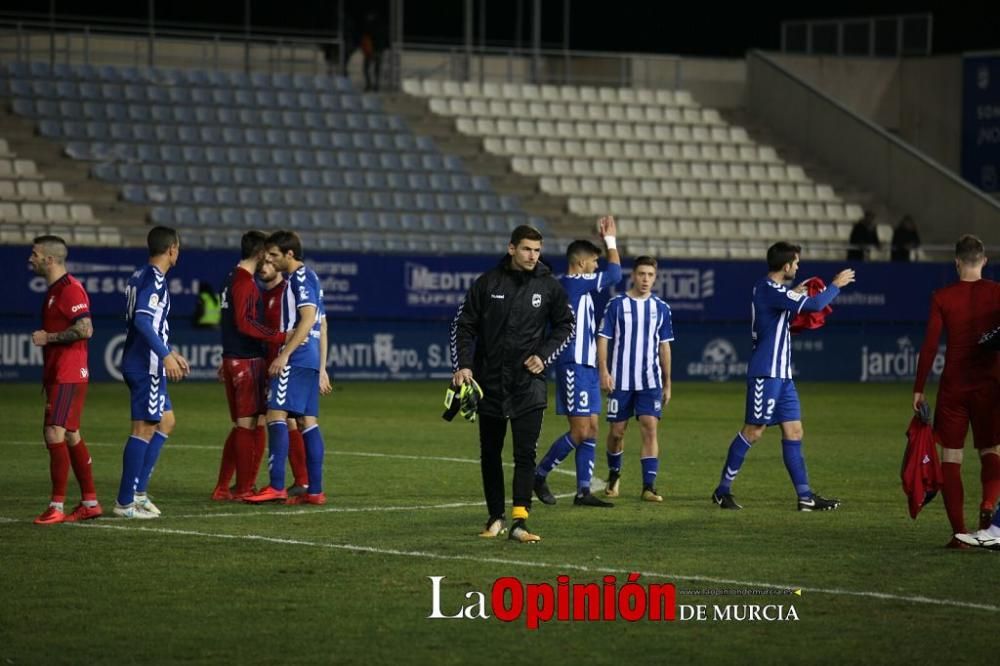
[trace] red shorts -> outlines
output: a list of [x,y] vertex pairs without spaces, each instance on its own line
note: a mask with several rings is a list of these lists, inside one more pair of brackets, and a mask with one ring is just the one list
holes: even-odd
[[962,449],[970,424],[972,428],[974,447],[980,449],[1000,445],[1000,383],[994,385],[972,390],[958,392],[942,391],[938,393],[934,419],[934,429],[944,448]]
[[70,383],[68,384],[54,384],[45,386],[46,400],[44,419],[44,426],[59,426],[71,432],[76,432],[80,429],[83,407],[88,387],[88,383]]
[[240,418],[251,417],[266,413],[266,390],[267,386],[265,361],[261,358],[223,358],[223,378],[232,421]]

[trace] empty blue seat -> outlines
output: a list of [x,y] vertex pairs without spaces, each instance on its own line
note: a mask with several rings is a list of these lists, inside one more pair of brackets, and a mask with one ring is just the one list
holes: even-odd
[[191,182],[186,168],[180,164],[166,164],[163,168],[166,181],[176,183]]
[[417,209],[417,205],[416,198],[413,193],[396,191],[392,193],[394,208],[401,211],[411,211]]
[[263,205],[268,207],[283,206],[284,202],[283,190],[272,188],[264,188],[260,190],[260,198]]
[[424,169],[431,171],[440,171],[446,168],[444,161],[440,155],[434,154],[425,154],[420,156],[420,162]]
[[238,185],[256,185],[258,172],[256,169],[245,167],[237,167],[232,167],[232,180]]
[[257,206],[261,205],[261,190],[255,187],[242,187],[237,190],[237,197],[240,204],[244,206]]
[[261,210],[254,208],[244,209],[245,224],[248,228],[262,228],[266,226],[267,220]]
[[289,216],[290,227],[297,229],[304,229],[312,227],[312,217],[310,212],[299,210],[292,210]]
[[325,187],[338,189],[345,187],[344,177],[343,172],[336,170],[325,170],[321,172],[322,184]]
[[283,209],[272,209],[267,211],[266,216],[267,225],[272,228],[287,228],[290,222],[288,212]]
[[304,208],[308,207],[308,204],[305,190],[299,189],[286,189],[282,191],[283,195],[283,201],[284,205],[293,208]]
[[334,212],[333,219],[334,226],[339,229],[352,229],[356,227],[355,217],[353,212],[343,211],[339,211]]
[[211,207],[197,208],[197,219],[199,224],[205,226],[219,226],[221,222],[219,210]]
[[350,207],[357,209],[368,209],[373,207],[373,203],[371,193],[364,191],[355,191],[350,193]]
[[508,195],[499,196],[499,201],[501,210],[509,212],[520,212],[520,204],[518,198]]
[[220,217],[222,225],[228,227],[242,228],[244,224],[244,216],[242,210],[237,208],[223,208],[220,214]]
[[461,193],[456,196],[457,202],[457,206],[460,210],[469,211],[477,210],[479,208],[478,203],[479,203],[477,195],[465,193]]
[[459,208],[458,202],[456,196],[452,194],[437,194],[435,196],[437,208],[441,210],[458,210]]

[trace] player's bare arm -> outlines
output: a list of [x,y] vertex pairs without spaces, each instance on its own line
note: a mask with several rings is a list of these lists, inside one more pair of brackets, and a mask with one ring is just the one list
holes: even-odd
[[614,377],[607,371],[608,339],[603,337],[598,336],[596,341],[597,355],[597,360],[599,372],[601,389],[607,392],[612,391],[614,386]]
[[913,408],[914,412],[920,412],[920,406],[926,402],[925,394],[922,392],[914,392],[913,397]]
[[846,269],[835,275],[831,283],[840,288],[855,282],[855,271],[852,269]]
[[327,320],[325,317],[321,319],[321,335],[320,358],[319,387],[321,395],[326,395],[332,393],[332,387],[327,368],[328,340],[328,327]]
[[672,354],[671,347],[669,342],[662,342],[659,347],[659,358],[662,376],[663,394],[663,407],[666,407],[670,400],[672,395],[671,366],[672,368]]
[[317,307],[310,305],[305,305],[299,308],[300,318],[290,338],[287,339],[285,344],[281,351],[268,368],[268,375],[272,377],[277,376],[288,363],[290,356],[299,346],[305,342],[315,322],[317,314]]
[[80,340],[92,338],[93,332],[93,327],[91,317],[82,317],[66,329],[56,332],[48,332],[44,330],[37,330],[32,333],[32,342],[37,346],[44,346],[48,344],[68,344]]

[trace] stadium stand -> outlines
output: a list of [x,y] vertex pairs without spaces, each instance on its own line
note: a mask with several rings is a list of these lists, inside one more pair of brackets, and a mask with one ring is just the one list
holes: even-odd
[[122,200],[150,208],[149,221],[199,232],[185,235],[203,246],[235,246],[246,226],[298,229],[310,244],[327,249],[358,249],[374,251],[497,252],[513,226],[529,222],[544,229],[545,221],[527,216],[516,197],[496,194],[487,177],[472,176],[458,157],[440,152],[431,139],[414,135],[399,117],[383,111],[378,97],[358,94],[346,79],[336,77],[193,70],[140,69],[129,67],[48,64],[35,62],[8,64],[0,81],[0,91],[11,99],[12,111],[37,123],[38,134],[64,146],[69,158],[91,162],[91,175],[119,187]]
[[63,182],[47,178],[39,170],[34,161],[20,157],[11,151],[7,140],[0,137],[0,243],[26,243],[36,236],[47,233],[58,233],[76,245],[100,245],[118,242],[118,236],[113,229],[104,226],[96,219],[90,206],[75,201],[67,195]]
[[[486,151],[509,160],[512,170],[536,179],[541,191],[565,198],[569,212],[583,217],[615,212],[629,252],[683,257],[754,258],[761,256],[761,248],[776,237],[809,238],[811,256],[842,258],[851,225],[862,216],[861,206],[845,202],[829,185],[813,181],[800,165],[787,163],[773,147],[755,142],[745,128],[729,124],[717,110],[699,105],[688,91],[604,88],[506,83],[485,83],[410,79],[403,82],[403,92],[427,101],[430,112],[453,119],[458,131],[480,139]],[[881,227],[879,235],[887,241],[892,230]]]

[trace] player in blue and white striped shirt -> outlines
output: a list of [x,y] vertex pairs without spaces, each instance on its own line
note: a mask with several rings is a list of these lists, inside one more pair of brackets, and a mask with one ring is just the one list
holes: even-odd
[[777,424],[781,426],[783,459],[798,496],[798,511],[830,510],[839,507],[839,500],[820,497],[811,490],[801,449],[802,429],[800,404],[792,376],[791,345],[789,323],[798,313],[821,311],[840,293],[840,288],[854,282],[854,270],[847,269],[837,274],[825,291],[813,297],[806,296],[804,285],[791,289],[785,285],[796,277],[801,247],[785,242],[777,242],[767,252],[768,275],[754,284],[751,309],[753,349],[748,367],[747,392],[744,426],[730,445],[720,482],[711,499],[723,509],[741,509],[731,494],[731,487],[753,443],[761,437],[768,426]]
[[600,248],[586,240],[573,241],[567,249],[568,273],[559,279],[569,298],[570,307],[574,314],[576,336],[558,357],[555,371],[557,382],[556,396],[557,414],[568,416],[569,430],[554,441],[536,469],[534,488],[536,494],[544,504],[556,504],[556,499],[547,486],[546,476],[575,449],[576,453],[577,494],[573,501],[576,506],[614,506],[590,494],[596,448],[601,397],[599,379],[596,367],[596,322],[592,295],[615,285],[621,280],[620,258],[616,246],[616,223],[612,216],[599,219],[598,225],[608,250],[607,271],[597,271]]
[[180,250],[179,236],[174,229],[157,225],[147,235],[149,263],[131,275],[125,288],[127,332],[122,354],[121,372],[130,392],[132,428],[123,455],[123,469],[114,514],[128,519],[146,519],[158,517],[161,511],[148,499],[146,489],[162,448],[176,423],[167,389],[167,380],[178,381],[190,372],[188,361],[168,346],[169,328],[167,320],[170,310],[170,296],[165,280],[166,273],[177,263]]
[[643,478],[642,500],[662,503],[663,498],[655,489],[655,481],[658,470],[658,422],[671,396],[671,353],[670,342],[674,339],[670,306],[651,292],[657,275],[656,260],[646,255],[636,258],[632,272],[633,286],[625,294],[617,296],[608,303],[598,333],[597,350],[601,387],[609,391],[607,420],[612,424],[607,438],[609,478],[605,494],[613,497],[618,495],[625,433],[629,418],[634,414],[639,421],[642,436],[641,459]]
[[[266,260],[288,276],[282,304],[281,329],[287,333],[286,341],[268,369],[270,378],[267,417],[269,444],[269,485],[260,492],[245,499],[249,504],[282,501],[320,505],[327,503],[322,484],[323,459],[325,447],[318,422],[318,398],[321,386],[321,364],[326,359],[320,348],[323,337],[322,312],[322,295],[318,275],[303,263],[301,240],[294,231],[275,231],[267,240]],[[298,420],[304,443],[309,485],[307,494],[291,500],[285,487],[285,467],[289,445],[287,419],[290,415]]]

